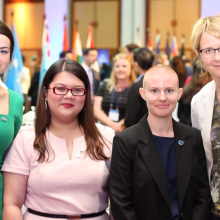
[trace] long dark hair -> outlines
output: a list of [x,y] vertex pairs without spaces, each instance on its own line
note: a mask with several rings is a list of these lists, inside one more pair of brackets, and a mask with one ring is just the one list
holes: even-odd
[[43,80],[40,88],[39,97],[36,109],[35,130],[36,136],[34,142],[34,148],[38,150],[40,153],[38,160],[40,162],[49,161],[49,156],[53,150],[50,146],[46,138],[46,131],[51,121],[51,115],[49,107],[45,111],[45,87],[49,87],[50,84],[58,73],[65,71],[70,72],[78,78],[84,83],[86,91],[86,96],[84,106],[82,111],[78,115],[79,124],[83,127],[84,131],[85,138],[87,145],[86,153],[94,160],[104,160],[109,159],[105,154],[103,149],[105,144],[104,138],[99,131],[95,124],[95,121],[93,113],[91,98],[90,83],[87,74],[82,66],[78,63],[70,59],[61,59],[52,64],[46,73]]
[[11,60],[14,48],[14,40],[13,35],[11,31],[8,27],[9,26],[5,25],[0,19],[0,34],[5,35],[10,41],[10,60]]

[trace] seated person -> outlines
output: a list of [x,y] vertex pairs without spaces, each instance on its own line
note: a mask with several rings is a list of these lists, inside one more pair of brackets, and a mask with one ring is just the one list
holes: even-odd
[[94,112],[95,118],[103,124],[108,126],[115,130],[116,133],[120,132],[124,127],[124,119],[127,106],[128,98],[128,94],[130,86],[135,82],[136,78],[132,68],[131,57],[123,53],[119,53],[121,54],[116,55],[113,60],[114,64],[110,79],[101,83],[94,99]]
[[160,64],[149,69],[145,75],[143,84],[143,88],[140,88],[140,93],[142,97],[146,102],[148,107],[148,117],[146,114],[138,124],[130,127],[116,135],[113,141],[113,149],[110,173],[110,190],[111,210],[115,220],[184,220],[209,220],[210,215],[211,199],[206,163],[206,159],[201,134],[199,130],[177,122],[172,119],[172,114],[178,101],[182,94],[182,90],[179,86],[178,76],[170,67]]

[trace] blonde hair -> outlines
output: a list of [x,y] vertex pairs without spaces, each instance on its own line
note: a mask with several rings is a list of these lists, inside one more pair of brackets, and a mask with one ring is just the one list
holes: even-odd
[[133,69],[132,61],[132,57],[124,53],[120,53],[116,55],[113,59],[113,67],[110,78],[109,79],[107,85],[107,90],[108,88],[109,92],[113,92],[112,91],[115,87],[117,83],[117,79],[114,71],[114,66],[115,62],[119,59],[124,59],[128,61],[130,65],[131,69],[131,73],[129,77],[129,82],[128,80],[127,88],[129,88],[136,80],[136,76]]
[[[199,55],[200,45],[200,41],[202,36],[204,32],[206,32],[215,37],[220,39],[220,14],[217,15],[203,18],[202,18],[197,21],[193,27],[191,37],[192,48],[195,52],[198,57]],[[199,58],[197,62],[198,67],[205,69],[204,65]]]

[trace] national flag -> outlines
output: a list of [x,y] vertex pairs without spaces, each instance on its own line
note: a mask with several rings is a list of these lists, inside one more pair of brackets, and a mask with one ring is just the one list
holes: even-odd
[[50,65],[50,56],[49,35],[47,24],[46,17],[44,20],[43,34],[42,39],[42,58],[40,72],[39,85],[39,89],[41,85],[41,84],[46,72],[48,69]]
[[184,35],[182,35],[181,40],[181,50],[180,55],[182,58],[185,54],[184,43],[185,45],[185,39]]
[[170,53],[169,40],[169,33],[167,33],[166,44],[165,48],[165,52],[167,56],[168,60],[169,59]]
[[86,48],[95,48],[95,45],[92,30],[93,32],[92,27],[92,26],[93,25],[89,24],[87,37]]
[[22,95],[21,96],[24,102],[24,97],[22,92],[21,87],[19,80],[19,74],[22,69],[23,65],[23,63],[18,41],[16,31],[14,24],[13,22],[12,24],[12,32],[14,39],[14,50],[12,56],[12,65],[10,66],[9,67],[6,73],[6,78],[5,83],[8,88],[14,91],[20,95]]
[[159,47],[160,43],[160,39],[161,37],[159,33],[157,33],[156,38],[156,54],[160,54],[160,48]]
[[178,53],[178,48],[177,44],[176,37],[177,36],[173,35],[172,40],[172,44],[170,54],[170,60],[174,59],[173,58],[173,57],[178,56],[179,52]]
[[153,46],[150,33],[148,35],[148,49],[152,51],[153,51]]
[[72,48],[73,56],[73,60],[74,60],[81,64],[82,62],[82,47],[81,43],[80,36],[78,29],[78,25],[76,23],[75,25],[73,35]]
[[69,49],[68,34],[66,20],[64,17],[64,27],[63,42],[63,50],[68,51]]
[[136,43],[139,47],[143,46],[141,44],[140,34],[140,30],[138,26],[137,31],[137,39]]

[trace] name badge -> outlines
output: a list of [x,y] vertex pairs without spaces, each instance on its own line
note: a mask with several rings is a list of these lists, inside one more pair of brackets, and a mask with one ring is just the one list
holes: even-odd
[[115,109],[110,109],[108,117],[113,121],[114,121],[118,122],[119,120],[119,111]]

